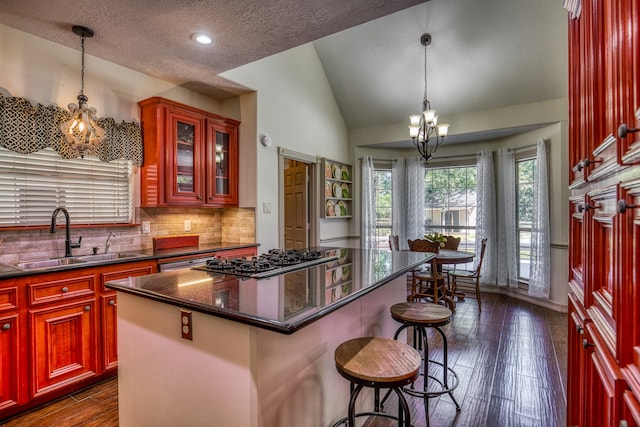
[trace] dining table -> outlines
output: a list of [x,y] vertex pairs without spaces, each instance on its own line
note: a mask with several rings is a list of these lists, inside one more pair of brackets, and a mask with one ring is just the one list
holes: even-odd
[[464,264],[474,261],[475,253],[463,251],[447,249],[440,249],[436,256],[436,260],[438,265],[449,264]]

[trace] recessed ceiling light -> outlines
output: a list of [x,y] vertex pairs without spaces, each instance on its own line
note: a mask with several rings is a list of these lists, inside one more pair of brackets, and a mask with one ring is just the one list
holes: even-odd
[[212,43],[212,39],[209,35],[202,33],[196,33],[192,34],[191,39],[201,44],[207,45]]

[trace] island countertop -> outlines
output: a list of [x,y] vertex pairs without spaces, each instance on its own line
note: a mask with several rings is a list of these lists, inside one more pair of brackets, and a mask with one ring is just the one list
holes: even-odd
[[379,249],[366,250],[346,248],[317,248],[334,251],[340,258],[326,263],[267,278],[255,279],[191,269],[184,269],[107,282],[108,288],[176,306],[286,334],[290,334],[417,267],[432,258],[435,254]]

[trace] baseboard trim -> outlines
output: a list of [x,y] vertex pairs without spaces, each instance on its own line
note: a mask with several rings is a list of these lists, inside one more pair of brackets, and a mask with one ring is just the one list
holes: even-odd
[[527,294],[525,290],[491,285],[481,286],[481,291],[489,293],[497,293],[508,296],[533,304],[556,311],[562,313],[568,313],[568,305],[559,303],[549,300],[532,297]]

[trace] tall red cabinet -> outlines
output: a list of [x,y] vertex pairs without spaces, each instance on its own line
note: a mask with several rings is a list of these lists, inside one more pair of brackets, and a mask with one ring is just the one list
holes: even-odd
[[622,426],[640,426],[640,135],[635,129],[640,127],[640,0],[582,0],[580,17],[569,20],[569,136],[570,197],[569,264],[568,399],[567,422],[569,426],[615,427]]

